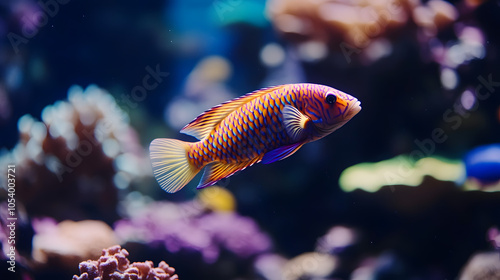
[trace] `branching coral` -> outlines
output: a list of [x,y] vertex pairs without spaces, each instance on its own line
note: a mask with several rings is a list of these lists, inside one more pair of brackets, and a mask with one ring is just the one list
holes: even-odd
[[146,280],[174,280],[179,278],[175,273],[175,269],[171,267],[162,260],[156,268],[154,266],[152,261],[138,262],[131,263],[127,258],[129,254],[127,250],[122,248],[118,245],[103,250],[100,258],[96,261],[88,260],[79,264],[80,276],[74,275],[72,280],[89,280],[93,279],[98,280],[123,280],[127,279]]
[[[59,219],[81,219],[100,216],[109,221],[117,218],[115,210],[117,200],[116,187],[125,188],[133,179],[148,175],[150,171],[145,151],[140,145],[135,131],[128,123],[128,116],[119,108],[110,94],[96,86],[90,86],[84,90],[76,85],[68,90],[68,101],[60,101],[43,109],[41,122],[28,115],[21,117],[18,122],[20,137],[19,142],[12,151],[0,157],[1,166],[5,168],[9,164],[16,164],[17,173],[24,174],[16,179],[16,194],[19,202],[25,206],[29,214],[49,216]],[[6,172],[2,172],[0,177],[5,176]]]

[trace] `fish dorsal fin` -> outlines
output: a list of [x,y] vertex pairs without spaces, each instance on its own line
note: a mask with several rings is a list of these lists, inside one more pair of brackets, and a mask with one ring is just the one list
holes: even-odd
[[228,177],[239,171],[243,170],[248,167],[258,162],[262,159],[262,155],[261,155],[249,161],[239,163],[231,164],[220,162],[216,162],[211,164],[207,166],[205,170],[201,180],[197,188],[198,189],[204,188],[215,184],[220,180]]
[[286,158],[290,156],[296,152],[303,144],[304,143],[297,143],[295,144],[281,147],[266,153],[262,159],[261,163],[265,164],[269,164]]
[[290,105],[285,105],[282,110],[283,118],[283,123],[288,134],[292,141],[295,142],[302,141],[305,137],[307,133],[306,128],[307,123],[311,120],[307,116],[303,114],[296,108]]
[[208,136],[215,126],[221,122],[224,118],[232,112],[254,99],[271,92],[282,86],[277,86],[275,87],[265,88],[247,94],[242,96],[223,103],[212,108],[206,111],[200,115],[183,128],[180,132],[194,137],[201,140]]

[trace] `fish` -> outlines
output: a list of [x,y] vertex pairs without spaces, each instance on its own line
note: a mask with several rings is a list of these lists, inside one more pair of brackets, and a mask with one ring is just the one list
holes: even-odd
[[198,138],[198,142],[188,142],[175,139],[159,138],[152,140],[149,149],[153,173],[161,188],[170,194],[180,190],[192,180],[201,170],[205,169],[197,189],[204,188],[215,184],[219,181],[258,163],[269,164],[287,158],[296,152],[305,144],[323,138],[343,126],[361,110],[361,103],[357,98],[334,88],[319,84],[302,83],[298,84],[287,84],[260,89],[216,106],[204,112],[184,127],[180,132]]

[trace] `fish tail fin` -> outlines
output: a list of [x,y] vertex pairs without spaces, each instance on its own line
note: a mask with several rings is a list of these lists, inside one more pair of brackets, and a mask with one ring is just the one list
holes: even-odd
[[187,157],[187,151],[191,150],[192,143],[190,143],[173,139],[159,138],[152,141],[149,148],[153,172],[156,179],[164,191],[171,193],[175,193],[184,187],[200,170],[190,163]]

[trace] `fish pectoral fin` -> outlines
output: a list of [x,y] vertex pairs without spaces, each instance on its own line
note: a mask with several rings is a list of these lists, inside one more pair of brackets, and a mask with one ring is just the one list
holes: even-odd
[[290,105],[285,105],[282,111],[283,119],[283,123],[287,133],[293,142],[298,142],[302,140],[306,137],[307,132],[306,131],[306,125],[310,120],[307,116],[303,114],[296,108]]
[[239,171],[241,171],[250,166],[261,161],[262,155],[256,158],[249,161],[238,163],[232,164],[221,162],[216,162],[209,165],[206,168],[197,189],[199,189],[214,185],[216,183],[220,180],[228,177]]
[[265,164],[269,164],[286,158],[290,156],[296,152],[296,151],[302,147],[303,143],[297,143],[295,144],[281,147],[273,150],[265,154],[263,158],[262,159],[261,163]]

